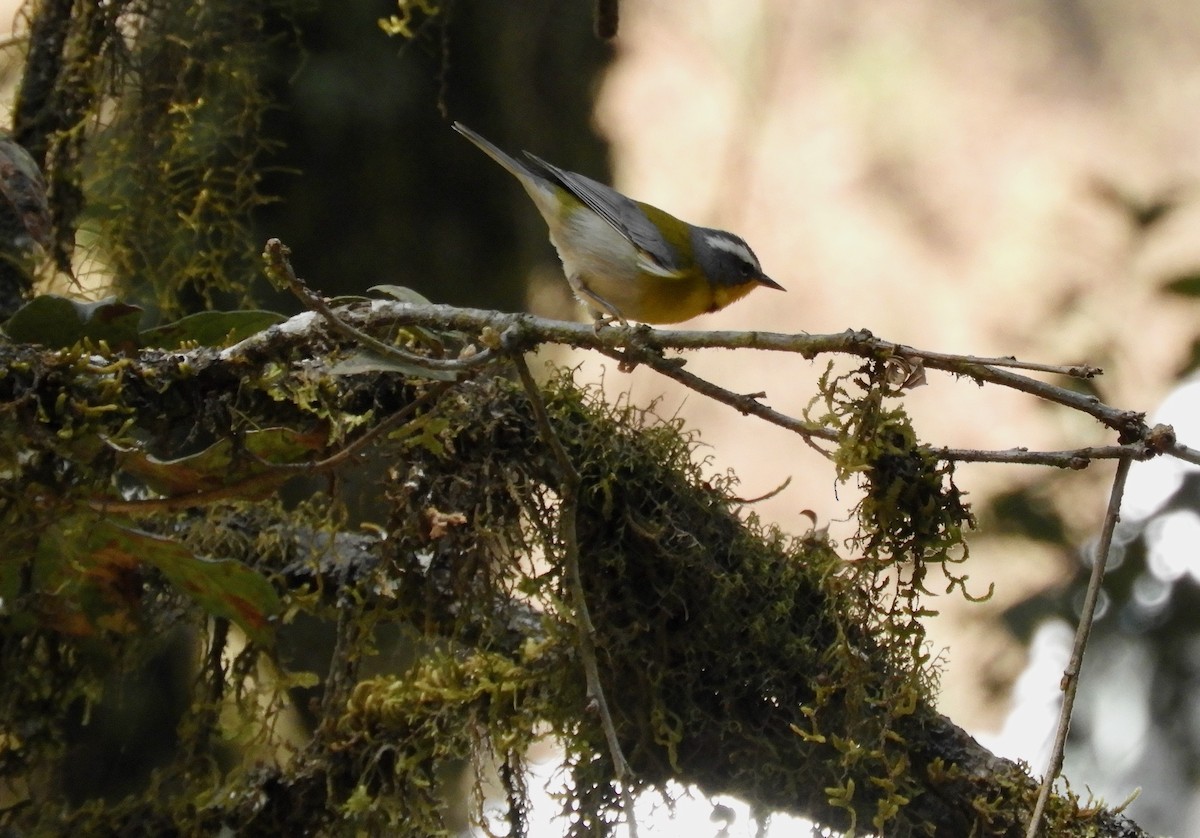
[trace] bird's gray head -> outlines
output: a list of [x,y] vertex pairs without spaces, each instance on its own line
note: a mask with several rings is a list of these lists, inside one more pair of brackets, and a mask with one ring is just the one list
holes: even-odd
[[696,260],[710,281],[718,285],[729,287],[755,283],[780,290],[785,289],[764,274],[756,256],[743,239],[726,231],[708,228],[694,227],[693,232],[693,249]]

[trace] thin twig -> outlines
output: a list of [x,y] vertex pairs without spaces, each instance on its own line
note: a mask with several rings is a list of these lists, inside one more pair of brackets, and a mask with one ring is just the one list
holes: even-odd
[[[920,359],[926,367],[1014,389],[1090,415],[1131,441],[1145,434],[1144,414],[1115,408],[1092,396],[995,366],[974,362],[970,356],[931,352],[876,338],[870,331],[854,330],[833,334],[788,334],[752,331],[741,332],[672,330],[657,328],[607,328],[596,331],[592,326],[525,315],[439,305],[423,305],[377,300],[367,314],[348,310],[342,317],[348,322],[373,320],[382,323],[448,328],[477,333],[487,328],[499,332],[518,327],[526,350],[548,342],[602,351],[633,349],[637,352],[668,349],[695,350],[708,348],[747,349],[792,353],[811,359],[823,354],[847,354],[883,362],[891,358]],[[1064,366],[1032,365],[1065,374],[1073,370],[1094,373],[1098,371],[1085,365]]]
[[652,352],[640,351],[630,347],[623,352],[602,348],[601,352],[623,363],[628,363],[632,358],[662,375],[714,400],[731,406],[744,415],[753,415],[799,435],[812,447],[824,456],[829,454],[811,441],[815,438],[835,442],[839,437],[836,430],[797,419],[777,411],[758,401],[761,396],[735,393],[685,370],[678,359],[667,359]]
[[757,504],[775,497],[782,493],[792,483],[792,477],[788,476],[782,483],[767,492],[755,497],[751,498],[731,497],[730,500],[735,503],[746,505],[752,505]]
[[1035,451],[1022,447],[999,450],[938,448],[931,449],[942,460],[960,462],[979,462],[1030,465],[1044,465],[1077,470],[1088,467],[1092,461],[1130,457],[1136,460],[1147,459],[1155,454],[1143,442],[1136,442],[1126,445],[1096,446],[1056,451]]
[[577,526],[578,498],[581,478],[552,425],[540,391],[522,355],[518,352],[511,357],[532,406],[539,434],[553,454],[560,474],[559,501],[559,535],[563,548],[563,558],[574,606],[575,622],[579,637],[581,658],[584,667],[588,698],[599,715],[621,793],[631,838],[637,838],[637,829],[629,783],[633,774],[621,748],[599,675],[595,643],[595,628],[590,617],[580,571]]
[[1168,448],[1166,452],[1180,459],[1193,464],[1200,465],[1200,450],[1181,444],[1177,443]]
[[937,361],[943,363],[964,363],[1048,373],[1083,379],[1091,379],[1103,374],[1103,369],[1087,364],[1070,364],[1062,365],[1023,361],[1012,356],[996,357],[987,357],[941,353],[901,346],[898,354],[904,354],[908,357],[918,358],[924,361]]
[[1093,624],[1095,611],[1109,555],[1132,457],[1126,456],[1119,460],[1112,486],[1100,537],[1094,550],[1092,571],[1085,596],[1070,658],[1060,685],[1064,695],[1055,739],[1050,759],[1025,838],[1037,838],[1046,807],[1055,781],[1062,769],[1065,747],[1084,653]]
[[438,359],[406,351],[395,345],[384,342],[350,324],[331,308],[322,296],[308,287],[306,283],[298,277],[290,261],[290,249],[275,238],[268,240],[263,256],[268,264],[267,272],[277,284],[285,286],[307,307],[322,316],[335,331],[369,349],[381,357],[435,371],[456,372],[477,368],[493,360],[494,354],[489,348],[469,356],[455,359]]
[[[794,353],[810,359],[822,354],[846,354],[872,360],[921,359],[922,366],[1025,392],[1035,397],[1090,415],[1119,434],[1120,443],[1129,445],[1151,440],[1143,413],[1115,408],[1093,396],[980,362],[974,357],[920,350],[883,340],[864,330],[822,335],[652,329],[648,327],[594,329],[588,325],[542,318],[531,315],[381,300],[373,302],[369,310],[343,309],[332,313],[345,327],[357,329],[387,325],[414,326],[481,334],[484,345],[494,348],[487,335],[502,335],[502,352],[509,354],[534,349],[545,344],[559,344],[598,351],[624,364],[641,363],[706,396],[794,432],[822,454],[828,456],[813,440],[837,440],[837,430],[807,423],[762,405],[757,396],[738,394],[681,369],[682,359],[661,356],[664,349],[691,350],[705,348],[748,349]],[[946,459],[1045,465],[1080,469],[1093,459],[1111,459],[1121,456],[1119,448],[1102,446],[1066,452],[1030,453],[1015,450],[993,453],[964,449],[941,448]],[[1200,465],[1200,452],[1180,445],[1154,443],[1135,453],[1142,458],[1166,453]],[[1090,366],[1058,367],[1041,363],[1023,365],[1057,373],[1093,374],[1099,371]],[[222,356],[236,356],[269,339],[267,332],[222,351]]]
[[4,50],[24,43],[30,40],[30,35],[27,33],[20,33],[18,34],[13,34],[0,38],[0,50]]
[[927,366],[1027,393],[1040,399],[1073,409],[1091,416],[1110,428],[1131,439],[1141,438],[1148,431],[1143,413],[1113,408],[1095,396],[1085,394],[1003,369],[982,365],[974,365],[967,363],[944,363],[929,361]]

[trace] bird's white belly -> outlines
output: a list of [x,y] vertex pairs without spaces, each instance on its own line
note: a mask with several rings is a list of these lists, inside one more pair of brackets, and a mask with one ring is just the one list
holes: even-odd
[[[601,298],[626,316],[635,317],[641,292],[639,288],[639,253],[629,241],[599,216],[589,212],[576,212],[568,222],[551,225],[550,238],[559,255],[568,279],[578,294],[579,286]],[[592,303],[585,298],[584,302],[593,307]]]

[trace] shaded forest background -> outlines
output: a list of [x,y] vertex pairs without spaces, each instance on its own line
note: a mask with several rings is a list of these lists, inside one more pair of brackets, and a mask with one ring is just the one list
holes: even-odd
[[[694,326],[820,332],[865,327],[887,338],[941,350],[1097,363],[1107,370],[1096,391],[1111,403],[1141,410],[1155,405],[1194,364],[1196,304],[1186,296],[1200,263],[1193,236],[1200,128],[1191,117],[1200,101],[1200,17],[1188,3],[1136,4],[837,4],[625,3],[621,38],[612,46],[593,38],[590,3],[455,3],[447,19],[419,22],[410,41],[385,37],[376,21],[397,11],[394,2],[261,4],[274,47],[238,70],[271,104],[247,127],[267,204],[242,207],[240,270],[256,270],[262,242],[273,235],[290,244],[305,279],[329,296],[382,283],[411,287],[437,302],[570,316],[573,311],[540,220],[514,185],[448,130],[447,118],[461,119],[508,148],[525,148],[694,220],[738,230],[789,291],[784,301],[751,298]],[[1053,650],[1055,618],[1071,619],[1079,554],[1098,524],[1107,473],[1048,474],[1010,467],[968,466],[958,475],[983,524],[972,548],[970,578],[981,590],[996,581],[996,597],[980,606],[945,597],[929,627],[934,650],[946,649],[940,709],[975,732],[1000,730],[1033,639]],[[1150,831],[1189,835],[1200,726],[1186,711],[1195,681],[1195,572],[1158,573],[1132,531],[1089,662],[1066,775],[1117,802],[1142,785],[1129,813]],[[611,399],[621,393],[699,428],[715,474],[735,468],[745,496],[759,495],[791,477],[791,485],[756,509],[794,533],[807,529],[806,509],[843,536],[854,489],[832,490],[827,464],[775,429],[748,431],[744,419],[671,390],[643,372],[618,376],[610,362],[602,380]],[[935,380],[905,400],[923,440],[940,446],[1067,448],[1093,442],[1100,429],[1014,396]],[[82,725],[71,783],[80,798],[128,791],[169,742],[148,719],[159,713],[169,728],[181,676],[178,658],[167,655],[140,675],[151,690],[123,685],[124,704],[97,711],[106,723]],[[91,294],[113,291],[163,321],[200,308],[245,305],[241,290],[196,282],[158,284],[144,272],[107,274],[104,252],[89,253],[88,228],[105,224],[101,205],[82,218],[76,274]],[[744,392],[766,391],[778,407],[802,408],[821,370],[801,360],[754,365],[717,356],[696,359],[694,368]],[[338,488],[358,519],[373,520],[379,475],[367,468]],[[1039,766],[1043,713],[1009,726],[1031,737],[995,747]],[[250,294],[264,308],[295,312],[295,301],[260,284]],[[1052,657],[1032,702],[1051,700],[1058,675]],[[111,769],[112,742],[125,749],[123,771]],[[23,42],[8,46],[14,83]],[[584,376],[601,377],[596,361],[580,358]]]

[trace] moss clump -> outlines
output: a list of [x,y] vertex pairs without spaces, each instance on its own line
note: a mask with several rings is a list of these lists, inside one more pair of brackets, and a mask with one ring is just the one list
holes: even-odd
[[[534,419],[528,394],[505,377],[480,377],[436,388],[393,374],[327,377],[313,390],[309,365],[283,365],[294,337],[283,333],[236,360],[236,398],[229,399],[230,366],[215,353],[193,352],[185,369],[171,356],[153,354],[113,364],[81,363],[71,354],[13,350],[0,390],[16,421],[0,438],[12,463],[0,493],[6,530],[5,615],[0,634],[4,670],[22,674],[0,689],[0,703],[23,727],[0,731],[0,777],[10,784],[53,775],[72,762],[66,710],[46,696],[68,697],[88,709],[123,693],[98,677],[112,663],[90,653],[121,644],[123,659],[140,663],[170,626],[191,628],[177,717],[166,728],[176,746],[156,768],[129,778],[124,799],[93,794],[76,811],[56,781],[39,783],[11,822],[31,832],[69,828],[87,834],[119,824],[123,834],[209,833],[235,822],[246,836],[351,829],[433,834],[458,828],[447,803],[452,779],[467,774],[478,791],[494,776],[506,797],[509,834],[521,834],[528,809],[521,768],[529,745],[549,735],[562,745],[570,782],[562,803],[575,835],[608,834],[621,816],[610,753],[586,694],[574,600],[565,582],[560,472]],[[914,590],[886,560],[845,562],[819,532],[795,539],[761,526],[734,498],[732,478],[708,476],[682,426],[576,387],[564,371],[544,385],[550,424],[580,476],[575,513],[579,571],[594,625],[599,673],[635,790],[680,782],[740,796],[761,810],[800,812],[831,828],[894,835],[1002,831],[1024,819],[1034,784],[1020,768],[990,757],[932,709],[932,671],[923,654]],[[336,504],[243,498],[185,513],[150,503],[134,530],[96,509],[74,514],[56,542],[38,537],[63,516],[39,499],[54,496],[124,502],[112,489],[140,479],[118,459],[99,467],[82,457],[101,435],[157,452],[217,436],[232,445],[243,427],[309,429],[316,410],[330,439],[352,438],[399,416],[390,436],[375,435],[372,457],[391,466],[385,483],[386,527],[354,533]],[[58,567],[117,595],[136,632],[114,638],[110,623],[86,622],[90,636],[64,637],[32,607],[41,591],[27,569],[43,547],[89,545]],[[233,618],[215,606],[246,604],[268,578],[285,602],[265,640],[235,648]],[[199,578],[209,589],[199,598],[165,583],[171,572],[207,565],[237,573]],[[153,541],[178,545],[176,565],[131,554]],[[1056,825],[1084,815],[1067,800],[1050,811]],[[105,393],[114,408],[96,412],[92,392]]]
[[[581,478],[578,533],[580,569],[597,633],[601,675],[625,753],[641,785],[661,786],[669,779],[695,783],[708,792],[733,791],[764,809],[806,810],[833,827],[852,828],[857,812],[870,812],[877,828],[887,827],[907,801],[905,742],[894,724],[928,698],[923,672],[912,666],[911,635],[868,633],[887,619],[827,542],[816,536],[796,539],[763,528],[732,499],[731,480],[708,478],[694,456],[695,438],[641,410],[606,405],[595,392],[578,390],[565,375],[550,382],[545,394],[553,425]],[[534,429],[526,394],[499,378],[489,383],[487,396],[447,406],[448,430],[438,451],[414,449],[395,475],[393,534],[411,619],[486,649],[504,645],[508,624],[502,591],[520,591],[539,615],[544,649],[543,690],[524,708],[564,742],[571,774],[570,812],[575,835],[603,833],[616,820],[619,806],[598,721],[579,714],[583,678],[561,565],[554,464]],[[411,511],[428,508],[459,513],[470,524],[431,535]]]
[[[105,117],[105,127],[84,140],[84,124],[76,130],[77,142],[86,148],[79,175],[89,204],[87,224],[96,230],[100,258],[122,283],[126,296],[146,302],[168,317],[201,307],[248,306],[252,300],[246,278],[256,275],[259,242],[251,235],[251,213],[270,199],[262,191],[261,155],[272,147],[262,125],[270,102],[264,88],[270,54],[267,18],[294,8],[296,0],[215,0],[187,4],[152,1],[120,4],[107,37],[121,41],[126,30],[138,32],[129,44],[105,42],[99,52],[80,56],[80,72],[98,87],[118,93],[115,111]],[[107,57],[103,63],[93,60],[95,53]]]

